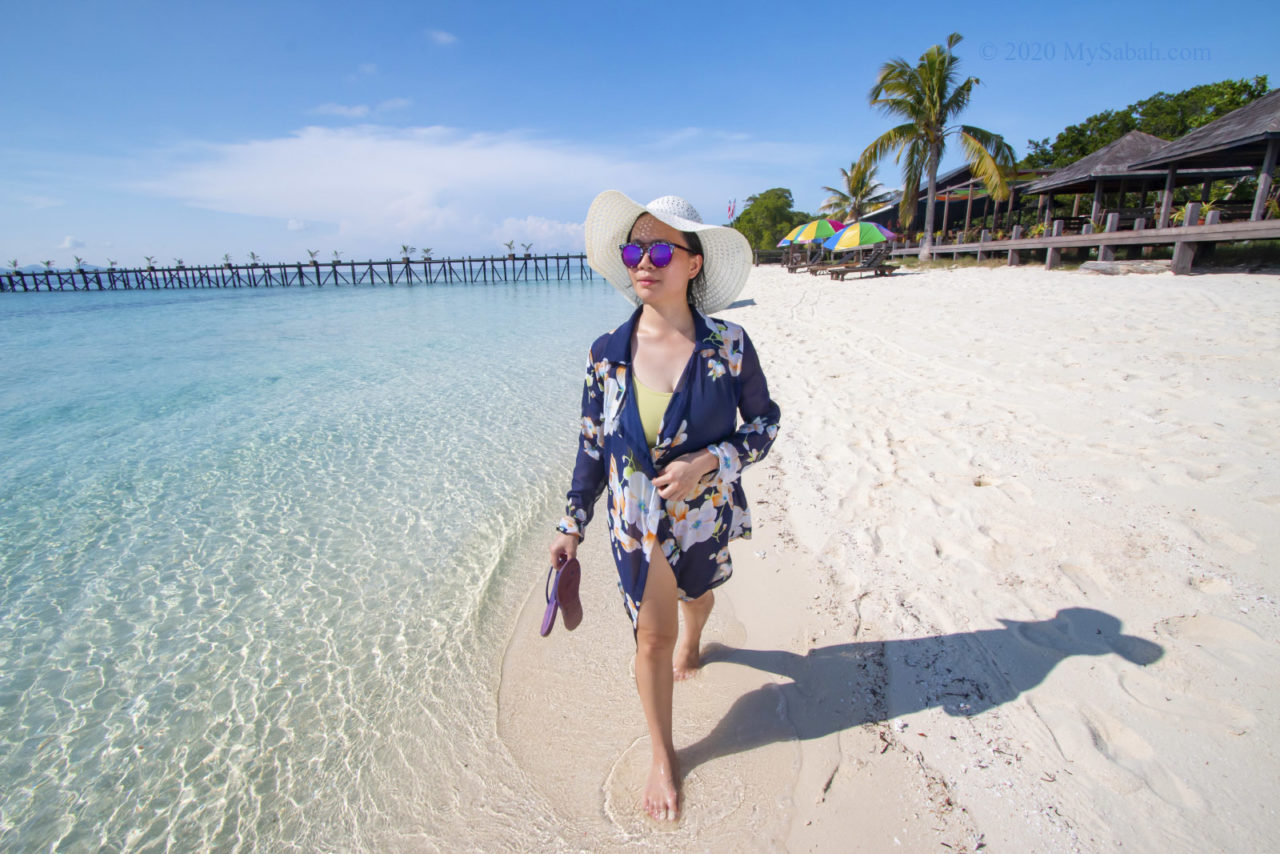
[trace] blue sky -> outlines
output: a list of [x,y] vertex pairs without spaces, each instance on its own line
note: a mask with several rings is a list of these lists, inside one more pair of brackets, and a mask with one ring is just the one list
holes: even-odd
[[[1239,1],[1217,20],[1203,3],[966,4],[933,2],[812,5],[750,2],[615,3],[63,2],[8,4],[0,92],[6,120],[0,142],[0,260],[135,264],[145,256],[196,263],[256,253],[271,262],[304,258],[306,248],[360,259],[396,256],[402,243],[453,255],[498,253],[505,241],[532,242],[535,251],[581,248],[581,221],[596,192],[615,187],[642,201],[671,192],[688,197],[708,221],[724,222],[727,202],[779,185],[792,190],[798,207],[815,211],[840,173],[890,122],[867,106],[867,93],[882,63],[899,55],[911,59],[958,30],[961,72],[982,80],[964,121],[1004,135],[1022,156],[1028,138],[1045,138],[1097,111],[1207,82],[1265,74],[1280,87],[1280,5]],[[886,158],[879,177],[889,187],[900,186],[898,166]]]

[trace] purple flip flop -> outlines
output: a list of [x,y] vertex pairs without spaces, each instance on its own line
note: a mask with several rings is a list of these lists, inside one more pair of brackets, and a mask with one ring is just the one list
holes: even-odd
[[569,559],[558,573],[557,585],[557,596],[562,614],[562,619],[565,629],[571,631],[575,629],[580,625],[583,615],[583,611],[579,595],[580,567],[577,559]]
[[548,636],[554,626],[557,610],[563,611],[563,620],[566,630],[572,631],[580,624],[582,617],[582,610],[579,594],[580,568],[577,559],[570,559],[558,570],[554,567],[549,568],[545,592],[547,606],[541,626],[540,633],[543,637]]

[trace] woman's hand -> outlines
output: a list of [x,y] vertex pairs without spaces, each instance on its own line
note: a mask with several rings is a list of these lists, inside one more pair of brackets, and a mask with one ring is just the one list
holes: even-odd
[[576,534],[567,534],[558,532],[550,547],[551,566],[559,568],[570,559],[576,558],[576,553],[580,539]]
[[703,477],[717,469],[719,464],[717,458],[711,452],[704,449],[677,458],[664,467],[653,482],[660,496],[665,500],[680,500],[689,498],[696,492]]

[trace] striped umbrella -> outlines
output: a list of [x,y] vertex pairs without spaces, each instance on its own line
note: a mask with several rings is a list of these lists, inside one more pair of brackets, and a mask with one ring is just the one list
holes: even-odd
[[850,224],[828,238],[823,242],[824,248],[834,251],[844,251],[871,244],[884,242],[897,236],[886,228],[877,224],[868,222],[856,222]]
[[817,219],[796,227],[783,238],[777,245],[778,247],[794,244],[821,242],[834,234],[842,228],[842,222],[828,219]]

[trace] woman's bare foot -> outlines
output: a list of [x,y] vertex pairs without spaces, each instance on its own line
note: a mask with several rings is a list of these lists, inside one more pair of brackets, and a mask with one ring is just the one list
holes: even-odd
[[701,664],[699,649],[695,646],[689,647],[682,643],[677,646],[673,659],[673,677],[675,681],[683,681],[696,676]]
[[680,609],[684,618],[684,629],[678,641],[673,657],[673,676],[675,681],[685,681],[696,675],[701,665],[701,636],[714,605],[714,592],[708,591],[693,601],[680,601]]
[[674,755],[669,756],[664,753],[654,756],[643,799],[643,810],[656,821],[675,821],[679,819],[680,808],[678,787],[676,781],[677,765]]

